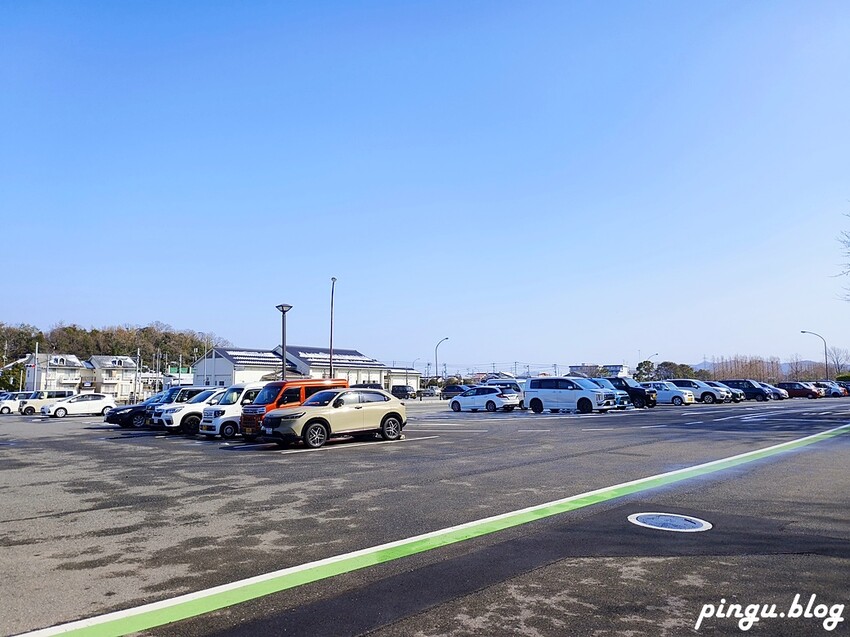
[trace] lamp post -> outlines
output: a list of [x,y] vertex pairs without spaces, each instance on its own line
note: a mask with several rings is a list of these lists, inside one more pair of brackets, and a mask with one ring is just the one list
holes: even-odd
[[438,348],[440,344],[446,340],[448,340],[448,337],[445,337],[438,342],[435,347],[435,376],[439,375],[438,354]]
[[337,280],[335,277],[331,278],[332,285],[331,290],[330,313],[330,330],[329,353],[329,378],[334,378],[333,357],[333,336],[334,314],[334,298],[335,284]]
[[[407,386],[408,382],[408,371],[406,367],[405,372],[405,383]],[[418,358],[413,361],[413,362],[411,366],[414,370],[415,372],[415,365],[418,360],[421,360]]]
[[824,345],[824,354],[825,366],[826,380],[829,380],[828,357],[827,347],[827,343],[825,338],[819,334],[810,331],[802,330],[801,329],[801,333],[809,334],[814,335],[818,337],[823,341]]
[[280,311],[282,316],[281,337],[281,349],[282,365],[281,367],[282,381],[286,381],[286,359],[285,355],[286,343],[286,313],[293,308],[292,306],[287,304],[280,304],[275,307]]

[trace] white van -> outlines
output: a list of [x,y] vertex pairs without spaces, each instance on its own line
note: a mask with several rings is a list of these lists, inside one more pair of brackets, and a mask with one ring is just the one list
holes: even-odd
[[495,386],[509,389],[516,393],[520,398],[519,409],[527,409],[524,394],[524,387],[527,379],[499,378],[494,379],[488,379],[485,383],[486,385]]
[[75,395],[76,391],[64,390],[42,390],[33,392],[26,398],[20,401],[18,409],[19,413],[26,415],[33,415],[41,410],[42,407],[55,402],[61,399],[70,397]]
[[240,430],[240,422],[243,405],[250,404],[268,383],[263,382],[237,384],[229,387],[216,405],[212,407],[208,407],[203,410],[203,416],[199,428],[199,433],[211,438],[218,435],[225,439],[230,439],[236,436]]
[[595,410],[602,412],[608,411],[616,406],[616,400],[614,392],[601,388],[587,378],[568,377],[541,377],[529,379],[526,383],[524,392],[528,407],[535,413],[541,413],[545,409],[549,409],[553,414],[562,410],[575,411],[582,413],[590,413]]

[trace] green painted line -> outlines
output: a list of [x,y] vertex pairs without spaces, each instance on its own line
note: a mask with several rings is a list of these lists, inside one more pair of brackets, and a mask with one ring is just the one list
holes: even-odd
[[808,446],[850,432],[850,423],[824,432],[758,450],[601,489],[512,512],[314,562],[138,607],[27,633],[28,637],[43,637],[62,634],[77,637],[108,637],[119,636],[198,616],[250,600],[364,568],[392,561],[578,509],[701,476],[714,473]]

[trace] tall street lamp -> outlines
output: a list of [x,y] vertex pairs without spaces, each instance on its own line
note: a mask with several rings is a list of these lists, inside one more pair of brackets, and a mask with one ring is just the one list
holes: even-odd
[[330,330],[329,353],[329,378],[334,378],[333,357],[333,336],[334,314],[334,298],[335,284],[337,280],[334,276],[331,279],[332,285],[331,289],[330,310]]
[[275,307],[281,312],[282,317],[281,340],[281,346],[282,368],[281,366],[282,381],[286,381],[286,358],[285,354],[286,348],[286,313],[293,308],[292,306],[287,304],[280,304]]
[[440,344],[446,340],[448,340],[448,337],[445,337],[438,342],[435,347],[435,376],[439,376],[438,355],[438,348]]
[[[406,367],[405,369],[405,383],[407,386],[408,382],[408,371]],[[413,361],[413,362],[411,366],[414,370],[415,372],[415,365],[418,360],[421,360],[418,358]]]
[[810,331],[802,330],[801,329],[801,333],[809,334],[814,335],[818,337],[823,341],[824,345],[824,354],[825,366],[826,380],[829,380],[828,357],[827,347],[827,343],[825,338],[819,334]]

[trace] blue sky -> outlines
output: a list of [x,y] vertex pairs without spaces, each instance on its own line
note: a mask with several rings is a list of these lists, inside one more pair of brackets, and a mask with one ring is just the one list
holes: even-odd
[[162,323],[219,335],[244,347],[273,347],[279,340],[278,302],[293,304],[287,323],[289,344],[324,346],[328,340],[330,277],[336,276],[335,344],[392,362],[433,361],[434,344],[446,335],[439,360],[464,369],[527,363],[635,362],[639,353],[682,362],[739,354],[820,359],[822,343],[800,329],[822,333],[832,346],[849,347],[842,251],[837,238],[850,224],[850,4],[843,2],[372,2],[4,2],[0,8],[0,116],[5,123],[0,148],[0,212],[4,236],[0,259],[8,281],[27,282],[27,292],[5,295],[0,321],[8,323],[104,325]]

